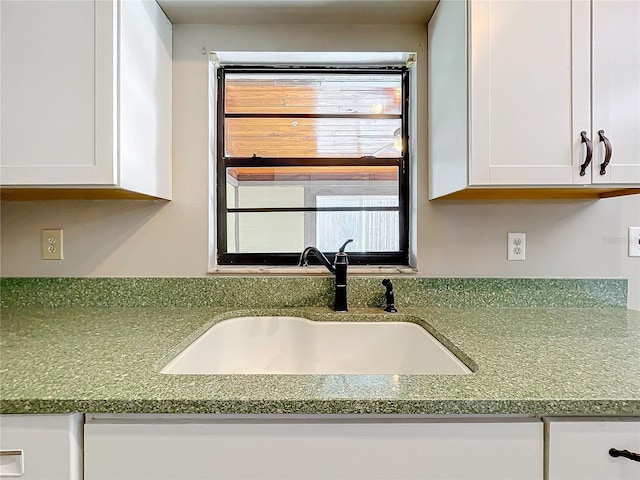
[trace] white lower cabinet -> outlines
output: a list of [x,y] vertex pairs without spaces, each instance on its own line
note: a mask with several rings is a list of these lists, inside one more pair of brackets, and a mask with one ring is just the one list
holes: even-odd
[[547,436],[548,480],[640,480],[640,462],[622,456],[612,457],[609,452],[611,448],[640,456],[640,418],[628,419],[600,419],[553,418],[545,420]]
[[545,418],[544,423],[538,419],[523,417],[433,417],[293,415],[0,415],[0,478],[19,478],[23,480],[89,480],[162,479],[325,480],[390,480],[394,479],[453,480],[640,480],[640,462],[622,456],[612,457],[610,449],[640,454],[640,417],[594,418]]
[[507,421],[494,419],[457,421],[426,419],[371,418],[311,416],[303,419],[279,416],[222,418],[114,417],[88,416],[85,428],[85,479],[226,479],[325,479],[436,479],[511,480],[543,478],[543,424],[538,420]]
[[0,478],[19,478],[23,480],[82,480],[82,438],[83,414],[70,414],[68,415],[0,415]]

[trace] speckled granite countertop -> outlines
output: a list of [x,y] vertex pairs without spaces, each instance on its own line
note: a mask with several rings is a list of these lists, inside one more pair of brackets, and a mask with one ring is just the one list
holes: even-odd
[[[269,309],[205,306],[192,307],[148,306],[13,306],[2,307],[0,329],[0,413],[300,413],[497,414],[640,415],[640,313],[622,308],[466,306],[461,308],[432,306],[401,306],[401,314],[416,317],[475,370],[474,374],[461,376],[365,375],[211,375],[165,375],[158,372],[167,360],[208,325],[225,318],[243,314],[291,314],[319,320],[336,317],[328,307]],[[386,318],[378,309],[359,307],[341,316],[345,319]]]

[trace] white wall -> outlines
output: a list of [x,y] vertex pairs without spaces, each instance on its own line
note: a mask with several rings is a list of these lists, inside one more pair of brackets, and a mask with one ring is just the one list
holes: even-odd
[[[627,226],[640,226],[640,196],[588,201],[553,201],[431,202],[427,201],[426,133],[426,26],[339,26],[305,25],[229,26],[176,25],[174,29],[173,128],[173,202],[99,201],[3,202],[1,214],[1,275],[7,276],[205,276],[208,258],[208,67],[206,51],[225,50],[264,50],[268,51],[305,50],[329,51],[333,50],[418,51],[418,131],[425,134],[417,138],[417,259],[420,276],[543,277],[621,277],[629,279],[629,307],[640,310],[640,258],[627,258]],[[41,228],[64,228],[65,261],[40,260],[40,233]],[[506,262],[506,234],[510,231],[527,233],[527,260],[523,262]]]

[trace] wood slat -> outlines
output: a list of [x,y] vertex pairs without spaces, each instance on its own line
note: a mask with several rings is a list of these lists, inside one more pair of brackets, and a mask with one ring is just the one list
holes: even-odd
[[381,83],[377,82],[333,82],[329,80],[320,81],[317,85],[278,85],[276,80],[271,81],[259,80],[227,81],[225,88],[225,112],[230,113],[279,113],[289,110],[294,110],[298,113],[339,112],[376,113],[374,105],[380,104],[383,108],[379,113],[401,113],[402,82],[398,76],[398,81]]
[[397,181],[398,177],[398,168],[386,166],[380,167],[368,167],[370,166],[356,167],[349,166],[347,167],[250,167],[228,168],[227,173],[232,177],[240,181],[291,181],[298,180],[308,182],[318,181],[337,180]]

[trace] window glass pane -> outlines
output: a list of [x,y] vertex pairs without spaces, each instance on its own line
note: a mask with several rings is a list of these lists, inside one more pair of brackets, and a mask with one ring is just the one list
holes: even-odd
[[383,205],[371,204],[366,206],[398,206],[398,168],[393,166],[339,167],[247,167],[227,168],[227,208],[296,208],[343,206],[328,202],[330,198],[342,198],[366,195],[384,197],[387,202]]
[[244,212],[240,213],[227,213],[227,253],[301,253],[305,246],[305,225],[310,222],[304,218],[309,216],[309,212]]
[[400,73],[358,74],[339,74],[292,72],[290,73],[227,73],[225,77],[225,113],[273,113],[285,115],[293,113],[307,113],[336,115],[347,114],[401,114],[402,82]]
[[225,157],[250,157],[255,155],[259,157],[314,158],[343,158],[367,156],[373,156],[381,158],[398,158],[402,153],[401,119],[336,118],[225,118]]
[[[328,212],[322,211],[316,213],[316,234],[315,245],[322,251],[333,251],[348,238],[353,238],[354,242],[349,246],[353,251],[370,252],[395,251],[399,249],[399,224],[397,211],[346,211]],[[349,207],[397,206],[397,198],[388,196],[330,196],[318,198],[318,206]]]
[[[347,247],[347,252],[370,252],[397,251],[399,247],[398,211],[354,211],[324,212],[233,212],[227,214],[227,253],[287,253],[300,254],[306,246],[315,246],[324,252],[334,252],[350,237],[355,241]],[[342,205],[362,203],[362,199],[341,200]]]

